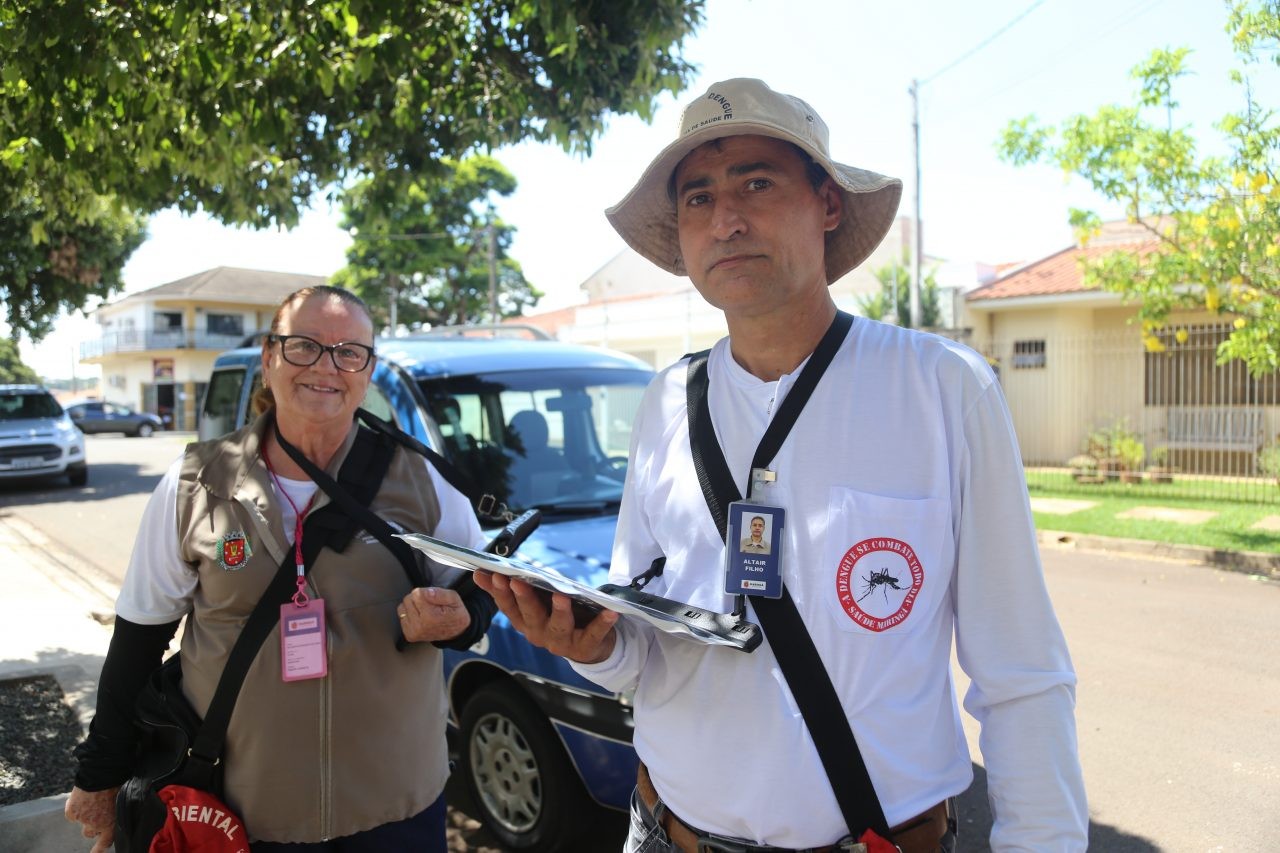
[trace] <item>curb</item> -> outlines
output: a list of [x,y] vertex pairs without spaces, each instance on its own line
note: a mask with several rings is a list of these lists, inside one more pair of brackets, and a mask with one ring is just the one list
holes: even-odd
[[67,820],[63,812],[67,794],[60,794],[31,801],[0,807],[0,848],[8,853],[85,853],[92,845],[92,841],[83,837],[78,824],[74,824]]
[[1275,581],[1280,581],[1280,554],[1245,551],[1229,551],[1201,546],[1175,544],[1146,540],[1131,539],[1037,529],[1037,538],[1041,545],[1118,553],[1135,554],[1201,564],[1224,570],[1259,576]]

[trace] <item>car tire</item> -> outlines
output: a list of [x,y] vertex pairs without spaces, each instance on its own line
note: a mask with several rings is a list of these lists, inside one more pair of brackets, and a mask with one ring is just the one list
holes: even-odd
[[484,826],[509,849],[534,853],[549,853],[579,849],[582,836],[594,826],[590,817],[595,809],[550,722],[520,688],[508,682],[494,682],[479,689],[463,708],[460,724],[460,759],[466,785]]
[[154,427],[149,423],[140,423],[134,435],[143,438],[150,437],[154,431]]
[[68,468],[67,475],[69,482],[72,487],[81,487],[86,485],[88,480],[88,465],[75,468]]

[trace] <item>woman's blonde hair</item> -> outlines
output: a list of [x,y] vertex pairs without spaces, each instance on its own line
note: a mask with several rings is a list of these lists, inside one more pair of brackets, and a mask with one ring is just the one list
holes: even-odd
[[[272,335],[277,334],[284,312],[294,304],[302,302],[314,296],[319,296],[337,299],[359,310],[372,323],[372,317],[367,305],[359,296],[348,290],[328,285],[317,285],[302,288],[286,296],[275,311],[269,331]],[[274,407],[275,403],[274,396],[270,388],[263,384],[255,391],[251,403],[253,416],[257,416]],[[271,344],[265,335],[261,344],[264,355]]]

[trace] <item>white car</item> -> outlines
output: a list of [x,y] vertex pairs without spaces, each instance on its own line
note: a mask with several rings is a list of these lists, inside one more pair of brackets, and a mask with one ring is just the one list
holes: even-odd
[[0,479],[41,477],[66,475],[72,486],[85,486],[88,476],[84,436],[52,395],[45,388],[35,385],[0,385]]

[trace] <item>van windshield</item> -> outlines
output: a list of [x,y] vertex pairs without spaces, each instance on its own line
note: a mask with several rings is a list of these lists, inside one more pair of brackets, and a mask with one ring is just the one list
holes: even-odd
[[482,489],[515,511],[536,507],[550,513],[598,512],[619,502],[626,470],[631,428],[651,373],[644,370],[585,368],[510,372],[424,380],[419,384],[443,436],[444,453]]
[[42,392],[0,392],[0,421],[57,417],[62,414],[62,408],[50,394]]

